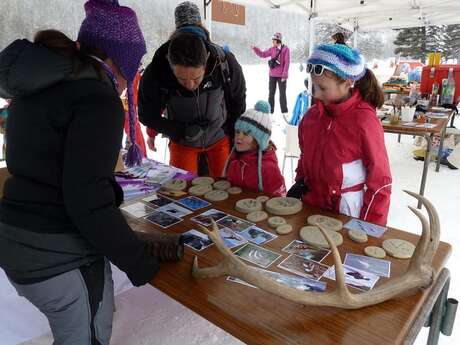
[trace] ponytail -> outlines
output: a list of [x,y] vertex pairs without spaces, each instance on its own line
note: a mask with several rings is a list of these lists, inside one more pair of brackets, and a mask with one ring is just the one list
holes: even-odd
[[354,87],[359,90],[361,95],[362,99],[376,108],[380,108],[384,103],[384,95],[382,90],[377,79],[371,70],[366,67],[366,72],[364,76],[360,79],[354,83]]
[[93,47],[87,46],[80,42],[80,48],[77,48],[77,43],[58,30],[51,30],[42,30],[37,32],[34,38],[34,43],[45,47],[60,55],[73,59],[79,60],[80,63],[74,63],[74,73],[76,74],[88,65],[92,65],[98,74],[99,78],[102,78],[104,71],[99,62],[89,56],[93,55],[102,60],[107,59],[107,55],[100,49]]

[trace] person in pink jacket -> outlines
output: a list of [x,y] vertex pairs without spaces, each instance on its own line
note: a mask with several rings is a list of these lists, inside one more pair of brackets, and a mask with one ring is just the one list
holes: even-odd
[[234,146],[226,162],[222,176],[227,178],[229,182],[233,185],[255,190],[277,196],[284,196],[286,193],[285,181],[280,171],[276,154],[276,148],[270,139],[272,124],[270,112],[270,105],[265,101],[258,101],[253,109],[249,109],[235,122],[235,129]]
[[296,184],[288,191],[288,196],[301,197],[307,204],[362,219],[377,224],[386,225],[389,208],[392,180],[387,153],[385,146],[383,129],[376,115],[376,108],[383,104],[383,94],[373,73],[366,68],[362,57],[357,51],[345,45],[324,44],[317,47],[307,61],[307,72],[311,74],[316,102],[303,118],[299,126],[299,142],[301,153],[297,169]]
[[290,51],[288,47],[282,43],[282,33],[275,33],[272,38],[272,42],[273,46],[263,51],[255,46],[250,46],[259,57],[264,58],[271,57],[268,62],[269,68],[269,94],[268,101],[271,107],[271,113],[273,113],[275,108],[274,99],[277,83],[279,88],[281,112],[284,114],[288,113],[288,110],[286,96],[286,89],[289,69],[290,61]]

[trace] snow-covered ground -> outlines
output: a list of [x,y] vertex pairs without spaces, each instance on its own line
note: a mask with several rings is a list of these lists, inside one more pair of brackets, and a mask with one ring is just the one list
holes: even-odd
[[[149,286],[142,288],[130,288],[126,286],[123,275],[118,273],[120,291],[127,289],[116,297],[117,310],[115,314],[112,345],[160,345],[198,344],[203,345],[222,344],[235,345],[241,342],[196,314],[176,302],[156,289]],[[437,209],[441,220],[441,240],[450,243],[453,247],[453,253],[447,265],[452,274],[450,297],[460,298],[460,266],[455,264],[460,262],[460,256],[457,248],[460,244],[460,234],[457,229],[460,200],[460,170],[450,170],[442,165],[440,172],[436,173],[432,164],[429,170],[425,194],[433,203]],[[386,134],[385,138],[393,176],[393,190],[388,225],[392,227],[419,234],[421,229],[418,221],[408,209],[406,205],[415,205],[415,201],[401,190],[406,189],[418,192],[423,163],[413,160],[411,154],[412,136],[402,137],[401,143],[397,143],[397,135]],[[13,301],[14,295],[4,277],[0,276],[0,344],[4,345],[15,344],[47,332],[46,321],[34,310],[23,301]],[[268,82],[267,69],[265,65],[244,66],[248,89],[247,102],[249,108],[259,99],[266,99],[268,92]],[[299,72],[297,66],[291,66],[287,89],[290,111],[298,93],[302,91],[305,72]],[[281,167],[283,154],[285,124],[278,110],[275,114],[275,122],[272,138],[278,148],[278,156]],[[452,337],[441,336],[439,344],[446,345],[460,344],[460,322],[457,320]],[[150,152],[150,157],[163,161],[166,153],[167,160],[166,139],[157,139],[157,152]],[[385,61],[381,63],[377,74],[381,82],[385,81],[391,72]],[[49,333],[26,343],[30,345],[51,344]],[[419,345],[426,343],[428,329],[423,329],[415,343]],[[290,163],[288,162],[285,173],[286,185],[291,185]],[[19,324],[12,319],[13,310],[23,321]],[[24,322],[28,318],[32,322]]]

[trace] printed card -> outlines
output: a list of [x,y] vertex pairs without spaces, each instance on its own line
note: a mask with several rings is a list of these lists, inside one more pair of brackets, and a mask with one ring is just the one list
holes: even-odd
[[248,243],[233,253],[242,259],[255,264],[264,268],[268,267],[282,255],[258,246],[251,243]]
[[344,228],[346,228],[350,230],[356,229],[366,231],[367,235],[378,238],[382,236],[383,234],[387,229],[387,228],[382,226],[370,223],[367,222],[362,220],[353,218],[344,225]]
[[314,261],[306,259],[300,256],[292,254],[280,263],[278,267],[299,275],[305,277],[313,278],[314,279],[319,280],[328,269],[329,267]]
[[239,234],[242,236],[252,243],[258,244],[260,245],[268,242],[278,237],[278,236],[258,227],[254,225],[243,231]]
[[159,207],[173,203],[173,200],[172,200],[160,195],[155,194],[153,195],[152,195],[143,199],[143,201],[145,201],[157,207]]
[[159,208],[156,210],[161,211],[167,213],[175,217],[182,218],[188,215],[193,213],[193,212],[185,208],[174,203],[170,203]]
[[247,241],[244,237],[228,228],[220,228],[219,231],[221,237],[224,242],[225,246],[228,248],[233,248],[245,243],[247,243]]
[[191,196],[178,200],[177,203],[188,208],[189,209],[193,211],[206,207],[210,205],[210,203],[194,196]]
[[297,255],[309,260],[312,260],[317,262],[321,262],[330,252],[329,250],[325,249],[321,249],[307,244],[307,243],[298,240],[294,240],[284,248],[281,250],[288,253]]
[[255,224],[231,215],[227,215],[226,217],[221,219],[217,222],[220,226],[229,228],[234,231],[240,232]]
[[141,202],[137,202],[130,205],[122,207],[121,209],[129,214],[134,217],[137,218],[143,217],[156,211],[152,208],[145,204]]
[[[368,291],[372,289],[376,282],[378,281],[379,277],[369,272],[363,271],[349,266],[343,265],[345,278],[345,283],[351,287],[364,291]],[[335,281],[335,268],[333,265],[324,275],[324,277]]]
[[167,228],[182,221],[182,219],[172,216],[167,213],[160,211],[156,211],[156,212],[144,218],[147,220],[163,228]]
[[190,219],[204,226],[210,226],[212,223],[212,219],[217,222],[220,219],[228,215],[224,212],[220,211],[216,209],[211,209],[203,213],[192,218]]
[[386,277],[390,277],[390,272],[391,262],[387,260],[379,259],[361,255],[347,253],[344,262],[345,265],[375,274],[376,275]]
[[182,237],[185,245],[188,246],[197,251],[201,251],[212,245],[213,243],[206,234],[204,234],[194,229],[192,229],[182,234]]

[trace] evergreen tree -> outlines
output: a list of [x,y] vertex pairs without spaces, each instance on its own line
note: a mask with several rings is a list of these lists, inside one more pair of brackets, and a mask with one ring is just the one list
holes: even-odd
[[410,28],[400,29],[396,38],[394,42],[395,47],[395,54],[398,54],[404,57],[425,60],[427,53],[427,44],[426,27],[416,27],[414,28]]
[[446,28],[446,36],[447,36],[445,48],[445,55],[446,59],[455,59],[460,60],[460,24],[455,24],[453,25],[447,25]]

